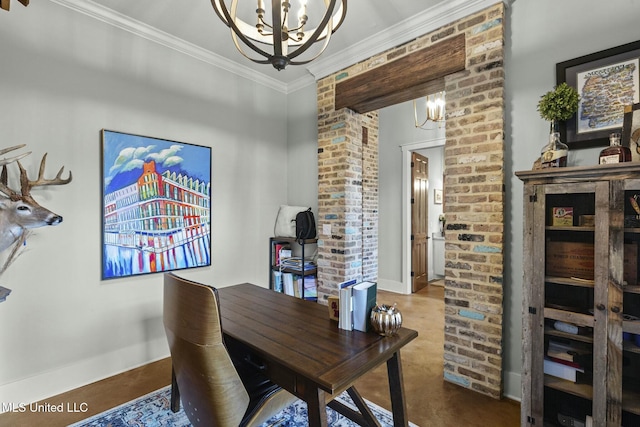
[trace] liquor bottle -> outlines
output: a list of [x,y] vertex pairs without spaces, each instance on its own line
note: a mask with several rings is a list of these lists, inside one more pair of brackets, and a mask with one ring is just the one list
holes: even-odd
[[542,149],[541,156],[541,168],[566,167],[567,163],[568,150],[568,146],[560,141],[560,132],[551,132],[549,138],[549,143]]
[[610,146],[604,149],[600,152],[599,159],[599,164],[607,164],[627,162],[631,162],[631,152],[629,148],[621,145],[620,137],[620,133],[611,133],[609,138],[610,140]]

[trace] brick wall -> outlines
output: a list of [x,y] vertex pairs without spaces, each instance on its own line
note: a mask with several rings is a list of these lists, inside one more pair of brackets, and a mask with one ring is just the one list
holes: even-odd
[[334,110],[335,83],[455,35],[466,34],[466,70],[445,77],[447,109],[444,188],[447,223],[445,254],[445,322],[444,379],[496,398],[501,397],[503,270],[504,183],[504,73],[503,66],[504,44],[504,5],[499,3],[493,6],[318,81],[318,118],[319,134],[318,157],[318,225],[331,224],[331,237],[322,235],[318,245],[319,263],[318,283],[320,300],[338,292],[337,286],[342,281],[352,279],[377,280],[378,170],[378,117],[377,112],[361,115],[347,109]]

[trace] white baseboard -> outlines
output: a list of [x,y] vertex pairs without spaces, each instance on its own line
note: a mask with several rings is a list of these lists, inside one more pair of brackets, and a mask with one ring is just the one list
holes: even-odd
[[[166,339],[159,339],[154,342],[144,342],[140,344],[79,361],[70,365],[5,384],[0,385],[0,413],[10,410],[11,405],[30,404],[118,374],[164,358],[169,356]],[[65,406],[75,403],[79,405],[84,402],[56,402]]]
[[521,374],[519,373],[508,371],[503,372],[503,382],[504,380],[503,389],[503,396],[512,400],[520,402],[521,400]]
[[406,289],[402,282],[392,280],[384,279],[379,278],[377,282],[377,289],[402,294],[406,294]]

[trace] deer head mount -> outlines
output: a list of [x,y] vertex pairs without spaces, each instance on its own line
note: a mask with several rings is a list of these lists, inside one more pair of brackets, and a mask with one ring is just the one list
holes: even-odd
[[[0,0],[0,8],[5,10],[9,11],[10,7],[10,0]],[[18,0],[19,2],[25,6],[25,7],[29,5],[29,0]]]
[[[0,176],[0,192],[7,197],[0,196],[0,251],[4,251],[12,245],[16,244],[4,266],[0,270],[0,275],[16,255],[17,250],[24,241],[26,230],[49,225],[56,225],[62,222],[62,217],[43,207],[36,202],[31,195],[31,191],[34,187],[52,185],[65,185],[72,181],[72,175],[70,171],[68,177],[63,179],[62,176],[64,165],[53,179],[45,179],[44,175],[47,154],[44,155],[40,163],[38,176],[36,180],[30,180],[26,171],[19,160],[31,153],[27,152],[7,159],[0,160],[1,171]],[[15,162],[18,166],[20,173],[20,192],[9,187],[8,182],[7,165]],[[24,146],[24,144],[0,150],[0,156]]]

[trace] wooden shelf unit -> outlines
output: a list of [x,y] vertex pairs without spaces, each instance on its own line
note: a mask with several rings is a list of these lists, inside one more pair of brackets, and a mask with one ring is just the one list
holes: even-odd
[[[640,298],[637,265],[637,249],[630,250],[625,259],[625,248],[628,244],[640,246],[640,213],[629,207],[629,201],[636,193],[640,204],[640,163],[626,163],[615,165],[598,165],[586,167],[573,167],[515,172],[524,183],[524,221],[523,354],[521,417],[521,426],[560,426],[555,410],[560,406],[555,401],[580,402],[571,408],[572,416],[584,422],[587,415],[592,417],[594,426],[615,427],[640,424],[640,348],[631,337],[640,334]],[[550,339],[586,347],[593,352],[593,381],[589,384],[579,384],[544,373],[545,348]],[[593,245],[593,278],[584,275],[584,258],[547,253],[548,242],[567,242]],[[573,209],[573,225],[552,225],[552,207],[569,207]],[[554,320],[594,329],[592,334],[576,335],[556,330],[549,326]],[[549,262],[556,272],[561,259],[561,269],[571,271],[575,264],[576,276],[561,277],[557,274],[546,274]],[[579,215],[595,215],[595,226],[580,226]],[[635,277],[633,283],[627,283],[627,277]],[[551,400],[544,400],[548,392]],[[635,268],[635,274],[627,274]]]
[[289,273],[301,276],[302,278],[302,292],[300,296],[303,299],[310,299],[317,300],[317,297],[313,298],[305,297],[305,290],[304,283],[307,276],[316,276],[317,280],[317,268],[304,270],[304,268],[299,269],[291,268],[281,268],[276,262],[276,252],[275,248],[276,244],[287,244],[291,247],[296,243],[300,245],[301,249],[301,255],[300,257],[304,263],[305,257],[305,250],[306,246],[317,243],[317,239],[310,239],[300,240],[290,237],[271,237],[269,240],[269,287],[271,290],[275,290],[274,286],[273,273],[275,271],[279,271],[283,273]]

